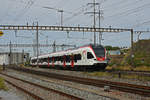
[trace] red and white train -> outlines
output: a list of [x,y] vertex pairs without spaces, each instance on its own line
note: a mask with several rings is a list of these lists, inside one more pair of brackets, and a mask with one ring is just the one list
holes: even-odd
[[[106,68],[108,62],[106,58],[106,49],[102,46],[101,45],[95,46],[91,44],[89,45],[77,48],[64,51],[52,53],[44,55],[42,55],[38,56],[38,66],[41,67],[48,67],[64,69],[73,69],[78,70],[93,69],[97,70],[98,69],[105,69],[105,66]],[[32,57],[31,60],[31,64],[32,66],[36,66],[37,64],[37,57]]]

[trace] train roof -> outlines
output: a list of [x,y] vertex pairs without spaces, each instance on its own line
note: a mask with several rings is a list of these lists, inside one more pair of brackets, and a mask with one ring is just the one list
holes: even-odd
[[[42,57],[43,58],[49,56],[49,55],[57,53],[57,54],[60,53],[69,51],[76,50],[80,48],[88,47],[91,46],[93,48],[97,48],[95,47],[101,48],[105,48],[101,45],[95,44],[97,45],[92,44],[88,44],[86,45],[85,45],[78,47],[70,49],[69,49],[62,51],[54,52],[46,54],[40,55],[39,54],[40,59]],[[38,57],[32,57],[32,59],[36,59]]]
[[102,45],[96,44],[97,45],[92,44],[89,44],[87,45],[82,46],[82,47],[86,46],[84,47],[88,46],[97,47],[104,47]]

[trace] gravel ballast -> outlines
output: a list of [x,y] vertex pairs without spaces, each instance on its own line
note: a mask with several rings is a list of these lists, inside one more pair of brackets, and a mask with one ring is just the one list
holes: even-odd
[[[104,100],[102,99],[113,100],[107,97],[110,97],[117,98],[121,100],[148,100],[147,98],[143,97],[142,97],[138,95],[127,93],[112,90],[108,93],[103,91],[103,88],[100,88],[92,86],[84,85],[70,82],[58,80],[52,79],[48,79],[44,78],[34,75],[26,74],[22,72],[19,72],[15,71],[9,70],[7,73],[9,74],[20,78],[23,79],[46,86],[56,90],[62,91],[69,94],[83,98],[87,100]],[[86,77],[91,78],[91,77],[92,76],[84,75],[83,76],[84,72],[66,71],[51,69],[37,69],[39,70],[51,72],[56,73],[68,75],[70,75],[82,77]],[[81,89],[83,90],[78,89],[77,87],[83,88]],[[93,78],[98,78],[96,77],[92,77]],[[48,81],[48,82],[46,81],[47,79]],[[69,86],[73,85],[72,86],[72,87]],[[62,85],[65,84],[67,85]],[[43,80],[44,79],[46,80]],[[73,87],[75,88],[72,88]]]

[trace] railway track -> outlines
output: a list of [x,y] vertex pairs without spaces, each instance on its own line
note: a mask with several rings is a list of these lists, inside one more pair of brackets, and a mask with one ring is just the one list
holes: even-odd
[[[6,82],[12,85],[18,89],[24,92],[29,95],[36,100],[53,100],[51,99],[58,100],[83,100],[82,98],[76,97],[69,94],[68,94],[58,91],[42,86],[28,81],[14,77],[3,73],[0,73],[0,75],[4,78]],[[41,91],[45,91],[43,92],[41,94]]]
[[112,72],[114,71],[118,72],[116,71],[127,72],[133,72],[146,73],[150,73],[150,71],[142,71],[130,70],[103,70],[106,71]]
[[146,97],[150,97],[150,87],[146,86],[144,86],[132,84],[117,82],[108,81],[104,80],[100,80],[85,78],[78,77],[72,76],[63,75],[52,73],[42,71],[38,71],[25,68],[15,67],[9,67],[9,68],[25,72],[34,74],[39,75],[40,75],[53,78],[63,80],[75,82],[83,84],[95,86],[99,87],[110,86],[111,89],[114,89],[126,92],[128,92],[141,95]]
[[149,77],[150,75],[150,71],[136,71],[122,70],[105,70],[101,72],[107,72],[111,73],[120,74],[118,73],[125,74],[135,75],[139,75],[142,76],[140,75],[144,76],[148,76]]

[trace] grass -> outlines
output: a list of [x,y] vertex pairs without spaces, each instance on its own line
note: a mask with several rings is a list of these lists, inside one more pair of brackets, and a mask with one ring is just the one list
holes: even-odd
[[137,67],[144,66],[149,66],[150,68],[150,51],[149,53],[150,49],[150,44],[149,46],[150,42],[150,38],[149,40],[141,40],[137,42],[134,43],[133,48],[133,52],[134,56],[131,60],[131,48],[127,51],[125,51],[126,55],[125,53],[124,57],[119,57],[118,59],[117,55],[112,57],[110,56],[111,59],[109,63],[109,66],[124,66],[133,65]]
[[0,64],[0,73],[2,70],[2,66]]
[[139,71],[150,71],[150,67],[144,66],[140,66],[142,67],[137,67],[132,70]]
[[140,66],[136,67],[126,66],[107,66],[106,69],[109,70],[125,70],[132,71],[130,70],[139,71],[150,71],[150,67],[148,66]]
[[4,91],[8,90],[8,89],[5,84],[4,81],[4,79],[0,77],[0,90],[6,90]]
[[136,75],[131,75],[125,74],[127,75],[122,75],[122,78],[127,79],[136,79],[144,81],[150,81],[150,77],[146,76]]
[[111,73],[103,72],[94,72],[88,73],[89,72],[85,73],[92,76],[104,77],[105,76],[111,76],[112,74]]
[[[7,91],[8,89],[5,84],[4,81],[4,79],[0,77],[0,90],[4,90]],[[0,66],[0,73],[2,70],[2,66]]]
[[107,66],[106,69],[109,70],[131,70],[133,68],[130,66]]
[[[88,73],[84,73],[91,76],[102,77],[116,78],[118,78],[118,74],[111,73],[107,72],[86,72]],[[130,75],[132,74],[121,74],[121,78],[124,79],[135,79],[145,81],[150,81],[150,77],[146,76],[143,76],[134,74]]]

